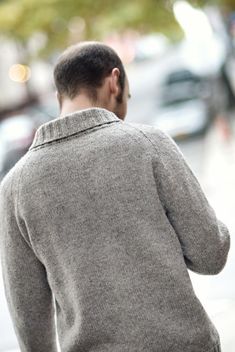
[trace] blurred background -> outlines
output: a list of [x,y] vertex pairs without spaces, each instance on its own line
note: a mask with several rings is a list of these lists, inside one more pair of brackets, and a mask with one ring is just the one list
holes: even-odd
[[[235,324],[235,249],[233,243],[235,232],[235,217],[233,213],[235,206],[235,0],[196,1],[150,0],[111,1],[103,0],[94,1],[88,0],[0,0],[0,180],[26,152],[31,144],[36,130],[42,124],[58,116],[58,109],[53,82],[53,66],[58,56],[67,46],[83,40],[100,40],[114,48],[123,60],[129,78],[131,97],[126,121],[143,123],[157,126],[172,136],[179,146],[207,196],[218,217],[228,225],[231,235],[231,249],[226,267],[218,276],[204,276],[190,273],[197,295],[220,333],[223,352],[234,352],[235,340],[234,328]],[[2,278],[0,275],[0,351],[19,351],[5,299]]]

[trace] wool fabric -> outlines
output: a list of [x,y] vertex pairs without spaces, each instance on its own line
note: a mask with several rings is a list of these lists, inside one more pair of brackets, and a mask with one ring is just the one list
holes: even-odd
[[56,333],[62,352],[211,352],[220,350],[219,334],[196,295],[191,282],[188,269],[200,274],[217,275],[225,265],[230,245],[230,235],[227,226],[217,218],[198,181],[175,142],[166,133],[151,125],[127,122],[120,119],[112,112],[101,108],[89,108],[51,120],[39,127],[28,151],[5,176],[0,187],[0,252],[6,298],[21,352],[57,352]]

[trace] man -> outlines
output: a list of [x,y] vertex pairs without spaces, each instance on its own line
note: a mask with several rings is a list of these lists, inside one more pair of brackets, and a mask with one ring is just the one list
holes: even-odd
[[119,57],[110,47],[94,42],[86,42],[71,47],[62,54],[55,67],[54,76],[61,113],[59,117],[41,126],[37,131],[33,142],[28,152],[4,178],[0,190],[1,258],[6,297],[14,326],[22,352],[52,352],[57,350],[54,316],[55,311],[58,336],[62,352],[204,352],[221,351],[218,333],[195,295],[188,273],[187,268],[199,273],[213,275],[219,273],[225,265],[230,244],[229,232],[224,224],[216,217],[199,184],[173,140],[160,130],[149,125],[124,122],[129,94],[128,80]]

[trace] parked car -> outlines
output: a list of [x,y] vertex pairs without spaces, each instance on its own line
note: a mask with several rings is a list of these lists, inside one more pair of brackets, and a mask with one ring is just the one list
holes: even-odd
[[32,143],[36,131],[39,126],[57,117],[59,113],[59,110],[55,100],[51,99],[48,99],[34,105],[29,108],[25,109],[20,113],[0,121],[0,180],[15,164],[27,151]]
[[210,81],[195,74],[185,69],[181,70],[177,70],[170,73],[166,76],[160,88],[160,95],[156,117],[154,124],[169,134],[173,139],[180,139],[200,134],[205,132],[216,114],[216,107],[213,101],[214,97],[212,91]]
[[0,174],[2,178],[18,160],[25,154],[32,142],[37,127],[34,121],[29,116],[24,114],[12,116],[1,121],[0,126]]

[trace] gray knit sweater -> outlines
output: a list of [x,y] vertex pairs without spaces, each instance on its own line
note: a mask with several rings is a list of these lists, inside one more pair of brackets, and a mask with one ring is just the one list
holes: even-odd
[[6,297],[17,337],[22,352],[57,352],[54,312],[56,313],[58,336],[62,352],[211,352],[219,349],[219,337],[217,332],[194,292],[187,268],[202,274],[218,274],[225,265],[230,244],[229,232],[224,224],[216,217],[193,173],[173,140],[159,129],[145,124],[127,123],[105,109],[92,108],[55,119],[43,125],[38,129],[29,151],[3,179],[0,190],[0,252]]

